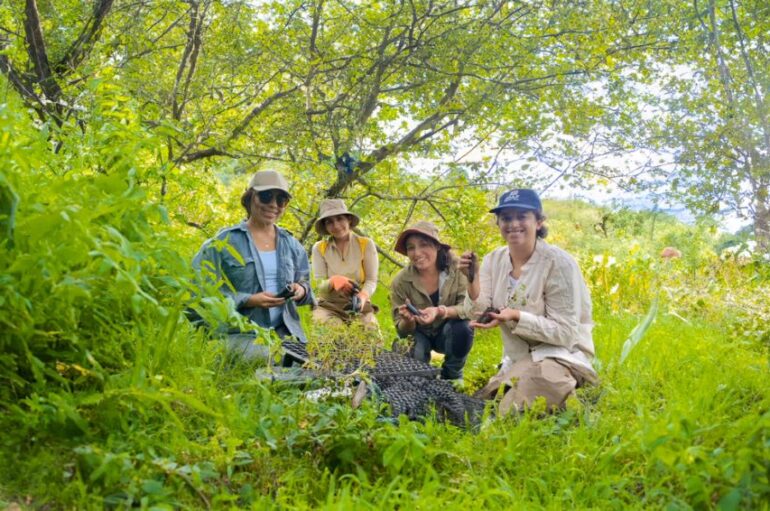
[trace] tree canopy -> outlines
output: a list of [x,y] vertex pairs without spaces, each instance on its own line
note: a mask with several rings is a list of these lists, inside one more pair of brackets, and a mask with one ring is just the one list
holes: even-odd
[[[623,70],[643,64],[647,71],[683,53],[671,40],[671,32],[692,17],[683,9],[664,4],[588,2],[416,1],[369,4],[343,1],[258,2],[197,0],[186,2],[50,2],[29,0],[2,8],[1,68],[9,84],[47,128],[56,151],[77,151],[63,146],[69,129],[86,135],[94,129],[89,106],[97,101],[95,83],[108,81],[145,130],[159,141],[155,159],[161,195],[188,176],[227,171],[245,172],[264,161],[281,161],[294,171],[296,179],[322,183],[295,206],[300,238],[308,238],[320,198],[346,196],[355,201],[372,194],[401,201],[405,198],[371,185],[418,158],[448,161],[466,176],[469,186],[490,183],[508,185],[523,176],[519,168],[497,168],[490,156],[486,164],[458,165],[461,153],[475,146],[492,155],[504,150],[527,156],[535,151],[546,155],[555,135],[571,136],[560,148],[569,164],[559,167],[564,178],[576,177],[596,155],[577,151],[574,139],[592,137],[620,127],[634,132],[630,122],[640,102],[652,99],[612,92],[612,84],[623,81]],[[597,82],[611,87],[608,95],[595,94]],[[411,196],[414,201],[434,197],[440,190]]]

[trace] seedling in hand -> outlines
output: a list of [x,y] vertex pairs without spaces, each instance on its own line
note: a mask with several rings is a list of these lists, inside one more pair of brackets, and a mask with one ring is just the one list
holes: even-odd
[[282,298],[287,299],[291,298],[295,295],[295,291],[293,286],[291,284],[287,284],[276,296],[278,298]]
[[410,303],[407,303],[406,306],[408,311],[414,316],[422,316],[423,312]]
[[490,315],[490,313],[500,314],[500,309],[492,307],[488,307],[482,314],[477,321],[477,323],[482,324],[486,324],[490,323],[493,319]]
[[477,259],[475,252],[470,252],[470,261],[468,267],[468,282],[472,284],[474,280],[476,271]]

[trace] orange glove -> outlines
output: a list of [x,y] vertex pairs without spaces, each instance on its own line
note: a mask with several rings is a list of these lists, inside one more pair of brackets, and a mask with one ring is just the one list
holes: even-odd
[[329,284],[331,288],[335,291],[340,292],[350,292],[352,289],[352,282],[346,277],[339,275],[334,275],[329,278]]

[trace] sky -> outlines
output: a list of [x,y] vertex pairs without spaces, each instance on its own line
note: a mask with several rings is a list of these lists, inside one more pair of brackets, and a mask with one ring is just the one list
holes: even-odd
[[[593,184],[587,182],[581,187],[565,182],[558,169],[536,161],[528,161],[529,169],[526,173],[519,169],[527,159],[520,155],[500,153],[491,156],[489,151],[477,147],[470,150],[456,152],[461,156],[453,160],[454,163],[476,164],[481,169],[489,168],[491,160],[496,158],[498,167],[504,170],[501,181],[512,182],[519,180],[534,188],[545,199],[560,199],[581,200],[607,207],[627,207],[633,210],[655,210],[657,201],[657,210],[669,214],[686,223],[693,224],[696,220],[695,216],[682,204],[667,198],[663,195],[650,192],[628,191],[606,180]],[[728,233],[734,233],[752,222],[739,218],[733,213],[726,211],[715,217],[721,231]],[[435,172],[446,165],[446,160],[424,159],[411,159],[408,165],[418,173],[422,170]],[[621,158],[608,157],[601,163],[619,169],[638,163],[628,159],[627,155]],[[526,174],[533,177],[529,181]]]

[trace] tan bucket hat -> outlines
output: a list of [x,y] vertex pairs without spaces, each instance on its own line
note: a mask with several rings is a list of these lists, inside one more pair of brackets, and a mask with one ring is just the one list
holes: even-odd
[[263,170],[255,173],[252,177],[249,183],[249,188],[253,189],[258,192],[267,190],[276,189],[286,192],[291,198],[291,194],[289,191],[289,186],[288,182],[284,176],[278,172],[273,170]]
[[315,230],[319,235],[324,236],[329,234],[325,226],[324,220],[330,217],[341,215],[348,215],[350,218],[350,227],[351,229],[358,225],[360,221],[359,217],[349,211],[344,203],[342,199],[326,199],[321,202],[319,210],[319,217],[315,224]]
[[412,226],[401,233],[398,238],[395,245],[395,251],[403,255],[407,255],[406,246],[406,239],[413,234],[419,234],[433,240],[441,246],[449,250],[451,246],[440,241],[439,236],[439,230],[437,226],[431,222],[425,221],[419,221]]

